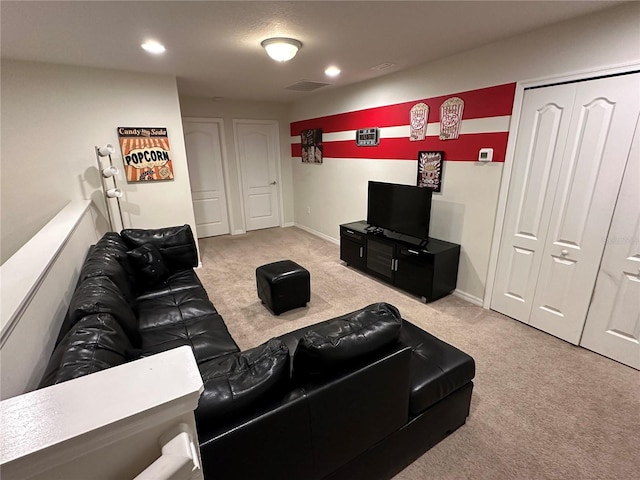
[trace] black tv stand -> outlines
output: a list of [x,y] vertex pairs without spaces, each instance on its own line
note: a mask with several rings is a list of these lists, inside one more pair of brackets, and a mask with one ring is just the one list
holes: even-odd
[[425,302],[433,301],[446,295],[456,288],[460,249],[460,245],[436,239],[418,239],[369,225],[363,221],[340,225],[340,257],[346,264],[420,297]]

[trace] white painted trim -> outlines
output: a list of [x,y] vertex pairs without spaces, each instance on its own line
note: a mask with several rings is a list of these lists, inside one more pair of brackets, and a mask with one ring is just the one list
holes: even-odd
[[132,435],[194,410],[203,389],[203,383],[191,347],[184,346],[5,400],[0,403],[3,433],[0,437],[0,465],[6,478],[29,478],[111,445]]
[[231,235],[239,235],[244,234],[247,232],[244,230],[240,230],[240,229],[238,230],[234,230]]
[[338,245],[340,244],[339,240],[322,233],[304,225],[297,223],[294,222],[294,226],[299,228],[312,234],[330,242],[334,244]]
[[485,291],[483,300],[481,304],[485,309],[489,309],[494,285],[497,268],[497,262],[502,234],[503,226],[506,214],[506,205],[507,201],[509,184],[513,167],[513,162],[523,100],[524,92],[524,86],[518,83],[515,91],[513,108],[505,158],[501,180],[493,232],[487,276],[485,283]]
[[214,123],[218,125],[220,138],[220,145],[222,158],[223,176],[228,222],[230,232],[234,230],[235,226],[233,224],[234,212],[232,203],[230,198],[229,185],[230,185],[229,174],[228,156],[226,144],[226,138],[224,128],[224,120],[220,118],[190,117],[183,117],[183,123]]
[[56,259],[67,243],[91,204],[90,200],[77,200],[69,203],[31,239],[4,263],[0,267],[0,280],[2,287],[2,291],[0,311],[0,346],[4,345],[21,315],[30,303],[34,294],[54,263]]
[[634,61],[621,64],[607,66],[597,67],[593,69],[580,70],[559,75],[554,75],[518,82],[519,85],[522,84],[524,88],[527,88],[543,86],[566,82],[572,82],[605,76],[629,73],[640,69],[640,63]]
[[241,219],[242,219],[241,229],[243,233],[246,233],[246,217],[244,201],[245,192],[242,180],[243,178],[243,173],[240,159],[238,134],[237,129],[237,125],[242,122],[236,119],[232,119],[233,131],[235,150],[238,185],[240,196]]
[[458,289],[457,289],[452,292],[453,296],[454,295],[477,306],[483,306],[483,300],[480,298],[467,293],[462,291]]
[[281,172],[280,129],[278,120],[263,120],[241,119],[232,119],[236,157],[236,162],[238,173],[238,177],[241,208],[242,208],[243,232],[241,233],[246,233],[247,227],[245,207],[244,202],[245,193],[243,183],[243,173],[240,159],[239,148],[239,142],[237,132],[237,125],[242,124],[252,124],[275,125],[277,134],[275,145],[276,151],[276,167],[278,204],[280,210],[279,215],[279,225],[282,226],[284,219],[284,210],[282,189]]
[[499,250],[506,213],[506,206],[514,159],[517,136],[525,89],[533,87],[549,85],[565,82],[579,81],[602,76],[628,73],[640,69],[640,63],[632,62],[596,68],[524,81],[517,83],[513,108],[511,125],[509,130],[508,141],[497,207],[493,238],[491,249],[483,303],[483,307],[489,309],[491,301],[497,268]]
[[286,228],[295,226],[295,223],[293,222],[288,222],[283,225],[283,228]]

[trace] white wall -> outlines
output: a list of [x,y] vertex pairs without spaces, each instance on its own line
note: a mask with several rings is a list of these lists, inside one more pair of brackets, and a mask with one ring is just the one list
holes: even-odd
[[[640,61],[640,3],[633,2],[595,14],[558,24],[408,70],[351,86],[314,95],[292,104],[291,121],[295,121],[509,83]],[[434,195],[430,236],[462,244],[458,291],[479,302],[484,295],[503,164],[478,165],[474,162],[445,162],[442,195]],[[303,165],[298,158],[292,162],[295,208],[294,215],[295,223],[337,240],[339,223],[363,219],[366,215],[366,184],[369,178],[411,184],[415,182],[416,163],[407,161],[325,159],[322,165]],[[312,209],[307,215],[307,206]]]
[[238,163],[233,126],[233,119],[268,120],[278,120],[280,132],[281,172],[281,183],[284,211],[282,216],[284,224],[292,224],[294,216],[293,205],[293,193],[289,133],[289,126],[288,105],[280,103],[268,102],[255,102],[231,100],[214,100],[202,97],[180,96],[182,117],[218,118],[223,120],[225,136],[224,141],[227,155],[228,175],[230,185],[226,185],[230,202],[230,217],[233,233],[241,232],[243,224],[240,183],[238,176]]
[[92,199],[101,210],[105,211],[93,146],[111,143],[117,148],[115,164],[122,166],[116,128],[120,126],[167,127],[176,180],[128,185],[121,174],[120,185],[126,193],[121,202],[123,209],[125,227],[154,228],[188,223],[195,228],[178,97],[175,77],[7,60],[3,59],[1,74],[2,104],[1,187],[1,260],[5,261],[72,199]]

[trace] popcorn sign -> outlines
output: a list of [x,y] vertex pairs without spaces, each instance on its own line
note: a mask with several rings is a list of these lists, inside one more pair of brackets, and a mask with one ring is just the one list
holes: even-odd
[[118,127],[118,136],[126,175],[128,183],[137,182],[167,180],[173,180],[174,176],[166,128],[150,127]]

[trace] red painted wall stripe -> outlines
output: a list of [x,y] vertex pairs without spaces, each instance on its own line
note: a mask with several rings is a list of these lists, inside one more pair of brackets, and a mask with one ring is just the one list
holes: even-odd
[[[480,148],[489,147],[494,148],[493,162],[505,162],[508,132],[459,135],[461,136],[456,140],[441,141],[437,136],[429,136],[424,141],[412,142],[407,138],[382,138],[378,147],[357,147],[354,140],[327,142],[323,144],[323,158],[382,159],[412,160],[417,161],[418,151],[429,150],[441,150],[445,152],[444,161],[477,161]],[[292,157],[301,157],[301,144],[291,144]]]
[[409,124],[411,106],[424,101],[430,108],[428,122],[432,123],[439,122],[440,115],[439,110],[441,104],[447,99],[454,96],[461,97],[465,101],[463,119],[469,119],[511,115],[513,106],[516,84],[511,83],[497,86],[408,102],[392,105],[361,110],[294,122],[290,124],[290,132],[291,136],[299,135],[302,130],[320,128],[326,133],[373,127],[379,128]]

